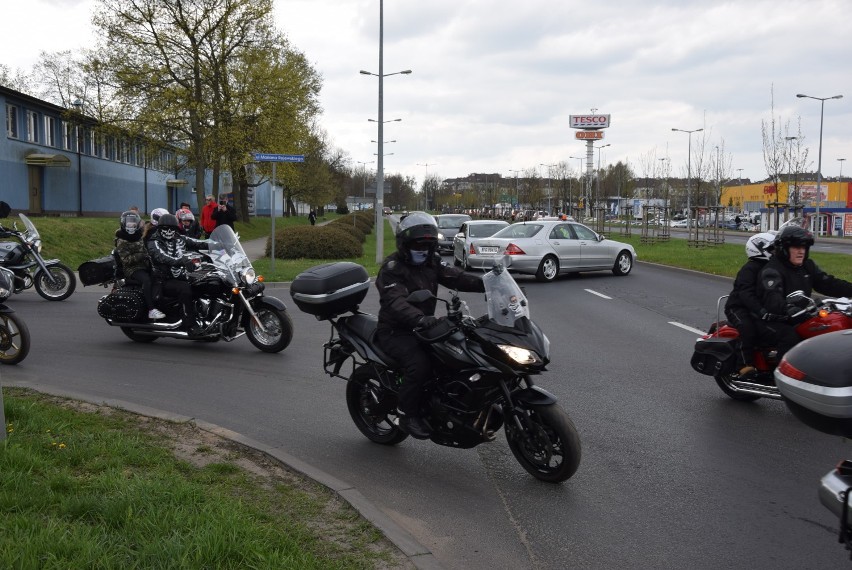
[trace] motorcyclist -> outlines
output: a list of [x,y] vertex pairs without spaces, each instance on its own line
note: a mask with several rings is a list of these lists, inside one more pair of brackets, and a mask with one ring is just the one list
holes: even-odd
[[145,244],[142,239],[143,225],[141,217],[133,211],[124,211],[120,218],[120,227],[115,234],[115,251],[125,278],[132,279],[140,284],[148,313],[148,318],[153,320],[162,319],[166,315],[154,307],[154,299],[150,257]]
[[143,240],[146,244],[154,236],[160,216],[170,213],[164,208],[154,208],[150,214],[150,220],[146,223],[143,234]]
[[437,300],[433,298],[421,303],[410,303],[405,298],[412,292],[425,289],[437,294],[439,284],[462,291],[483,292],[484,286],[481,277],[447,265],[436,252],[438,228],[433,216],[417,211],[405,217],[399,224],[396,235],[397,251],[386,257],[375,281],[380,297],[377,337],[378,344],[390,354],[403,356],[403,381],[399,394],[400,428],[416,438],[427,439],[432,429],[421,415],[422,387],[433,375],[429,354],[414,335],[414,328],[426,329],[438,322],[434,315]]
[[179,231],[181,234],[191,238],[198,239],[201,237],[202,230],[195,218],[193,213],[188,209],[184,208],[179,210],[175,214],[180,224]]
[[756,372],[753,355],[756,343],[764,327],[761,318],[767,312],[756,293],[758,276],[770,259],[775,232],[763,232],[752,236],[746,241],[745,249],[748,259],[738,272],[724,309],[728,322],[738,330],[739,338],[741,367],[738,372],[741,377],[748,376]]
[[788,314],[797,311],[796,307],[788,307],[786,296],[793,292],[800,290],[809,298],[813,291],[836,297],[852,297],[852,283],[842,280],[824,272],[808,256],[810,247],[814,244],[813,234],[802,226],[792,225],[781,229],[773,243],[773,256],[761,272],[758,280],[757,293],[766,312],[762,317],[775,335],[779,360],[791,348],[801,340],[795,330],[796,323],[790,321]]
[[191,336],[201,332],[201,327],[197,322],[191,286],[187,278],[187,272],[195,269],[196,265],[187,254],[191,251],[208,250],[208,242],[186,237],[178,233],[179,222],[173,214],[165,214],[160,216],[154,233],[147,245],[156,277],[161,280],[163,295],[177,298],[184,307],[184,323]]

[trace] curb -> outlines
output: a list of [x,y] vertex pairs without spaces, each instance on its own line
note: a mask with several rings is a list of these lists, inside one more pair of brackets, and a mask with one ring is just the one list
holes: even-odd
[[42,393],[120,409],[143,416],[179,423],[192,423],[200,429],[226,439],[237,444],[257,451],[280,464],[289,471],[297,473],[327,488],[348,503],[364,518],[374,526],[419,570],[444,570],[444,566],[436,559],[430,550],[421,544],[408,532],[366,498],[356,487],[329,474],[281,450],[217,425],[185,415],[173,413],[121,400],[100,398],[51,386],[34,386],[27,382],[13,382],[5,385],[11,387],[26,388]]

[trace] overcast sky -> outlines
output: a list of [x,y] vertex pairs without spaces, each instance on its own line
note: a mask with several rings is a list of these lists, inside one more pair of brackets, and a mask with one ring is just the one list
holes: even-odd
[[[706,129],[691,136],[694,148],[704,134],[708,150],[721,143],[732,158],[731,177],[765,179],[760,120],[769,120],[773,84],[776,116],[791,121],[794,136],[798,119],[816,171],[821,102],[795,98],[798,92],[822,98],[842,94],[844,99],[826,101],[823,143],[823,177],[837,177],[841,158],[852,158],[852,39],[849,0],[747,0],[731,2],[692,0],[582,2],[571,0],[384,0],[384,73],[413,69],[413,73],[384,79],[384,120],[403,119],[385,126],[384,141],[385,171],[416,177],[418,186],[427,172],[447,179],[482,172],[514,176],[513,170],[524,170],[565,161],[576,171],[586,148],[569,126],[569,115],[596,113],[612,115],[600,155],[603,164],[628,160],[637,175],[643,175],[643,157],[670,158],[672,175],[686,175],[688,135],[671,129]],[[353,168],[376,159],[376,119],[378,115],[378,79],[358,74],[360,69],[378,73],[379,0],[275,0],[277,25],[323,76],[321,122],[334,144],[349,154]],[[0,63],[29,70],[42,50],[77,49],[92,41],[90,17],[94,0],[1,0],[5,24],[0,40]],[[263,149],[269,152],[292,153],[295,149]],[[848,161],[845,174],[852,175],[852,160]]]

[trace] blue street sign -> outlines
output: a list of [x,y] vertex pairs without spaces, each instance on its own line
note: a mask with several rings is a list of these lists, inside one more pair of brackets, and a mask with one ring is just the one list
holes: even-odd
[[254,160],[257,162],[304,162],[304,155],[279,154],[263,153],[254,153]]

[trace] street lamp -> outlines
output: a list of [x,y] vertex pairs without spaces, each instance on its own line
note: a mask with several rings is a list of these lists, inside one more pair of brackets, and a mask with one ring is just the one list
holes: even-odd
[[[798,140],[798,137],[794,136],[788,136],[784,139],[790,143],[787,153],[788,171],[788,176],[787,199],[789,203],[791,199],[790,182],[792,166],[792,141]],[[793,192],[793,201],[794,207],[798,202],[798,197],[797,192]]]
[[366,165],[374,163],[376,161],[356,161],[356,163],[362,165],[363,175],[363,198],[366,203],[366,177],[367,179],[366,170]]
[[822,146],[823,125],[824,111],[824,102],[829,99],[839,99],[843,97],[843,95],[837,95],[830,97],[823,98],[810,96],[805,94],[797,94],[796,98],[809,98],[819,100],[821,104],[820,119],[820,128],[818,154],[817,187],[817,198],[815,211],[817,228],[816,231],[817,235],[821,235],[821,225],[819,209],[822,196],[821,189],[821,168]]
[[551,204],[552,195],[551,178],[552,174],[551,173],[551,168],[556,167],[558,164],[550,164],[540,163],[540,166],[544,166],[548,168],[548,215],[552,215]]
[[687,130],[672,128],[672,131],[688,133],[688,170],[687,193],[687,228],[689,232],[691,229],[691,134],[697,132],[703,131],[703,128],[691,130]]
[[839,158],[837,159],[840,164],[840,170],[838,180],[839,184],[842,184],[842,170],[843,162],[847,159],[845,158]]
[[430,202],[428,194],[428,190],[426,185],[428,178],[428,167],[436,165],[438,163],[430,163],[417,163],[416,166],[425,166],[424,183],[424,192],[426,200],[426,210],[435,209],[435,205],[433,203],[430,209]]
[[520,207],[519,185],[518,184],[518,175],[521,171],[522,170],[518,170],[510,169],[509,171],[514,173],[515,174],[516,186],[516,201],[517,201],[515,205],[512,206],[512,210],[514,210],[516,205]]
[[384,183],[383,162],[383,81],[384,77],[400,74],[408,75],[413,72],[409,69],[388,74],[383,73],[383,0],[380,0],[379,50],[378,73],[373,73],[360,69],[359,74],[378,77],[378,133],[378,152],[376,201],[375,213],[376,217],[376,261],[379,265],[383,261],[384,229],[384,221],[382,217],[383,203],[383,187]]

